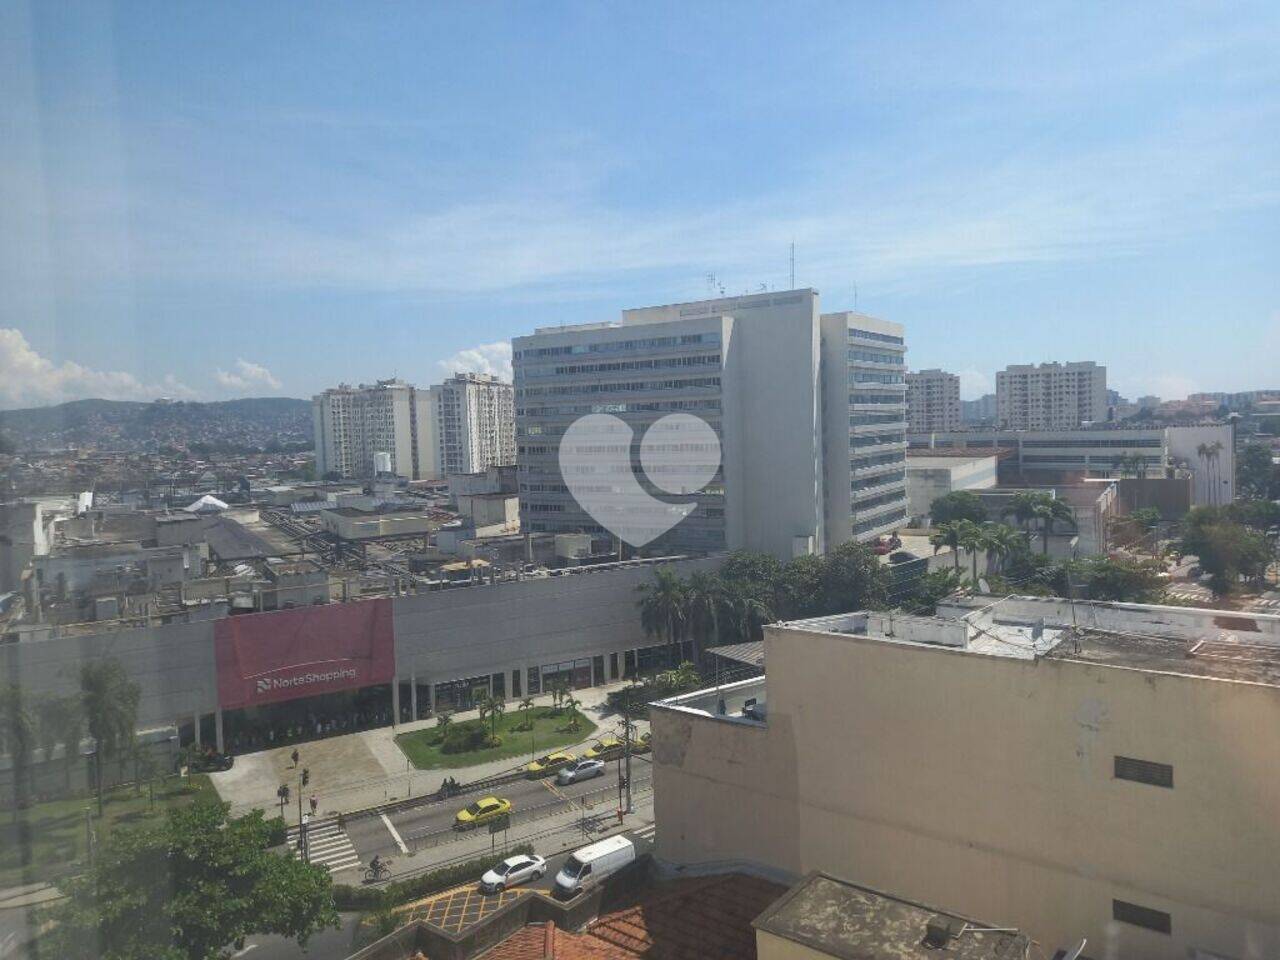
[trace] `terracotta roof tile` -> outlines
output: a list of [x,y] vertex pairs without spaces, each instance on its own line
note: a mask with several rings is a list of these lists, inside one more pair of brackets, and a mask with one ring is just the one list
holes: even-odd
[[577,934],[540,925],[529,925],[483,955],[482,960],[629,960],[644,958],[648,960],[755,960],[755,935],[750,922],[785,891],[783,887],[743,874],[681,880],[648,888],[598,918],[585,933]]

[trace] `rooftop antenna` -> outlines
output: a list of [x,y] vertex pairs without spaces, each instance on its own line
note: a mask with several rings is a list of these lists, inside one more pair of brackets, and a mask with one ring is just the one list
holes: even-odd
[[853,303],[854,311],[857,312],[858,296],[858,287],[856,281],[853,284]]
[[795,289],[795,245],[793,240],[790,245],[790,289]]

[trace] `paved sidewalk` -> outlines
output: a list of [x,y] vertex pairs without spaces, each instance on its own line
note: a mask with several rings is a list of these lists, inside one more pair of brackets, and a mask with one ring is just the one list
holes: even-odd
[[[301,767],[310,770],[310,782],[302,797],[303,812],[307,812],[311,795],[317,797],[320,816],[329,816],[436,792],[447,776],[466,782],[510,772],[528,761],[523,758],[511,758],[457,768],[417,771],[394,741],[399,734],[436,726],[433,718],[236,756],[232,770],[210,774],[210,779],[221,798],[231,804],[233,816],[258,808],[274,813],[280,809],[276,794],[279,784],[290,784],[290,805],[284,812],[286,821],[297,823]],[[618,716],[607,708],[606,695],[625,686],[624,682],[576,691],[583,712],[598,725],[598,733],[576,744],[557,749],[580,750],[597,736],[615,734]],[[478,717],[476,710],[452,714],[459,721]],[[538,707],[552,704],[550,695],[533,697]],[[290,755],[295,748],[301,757],[295,770]],[[648,726],[641,721],[639,728],[641,733]]]

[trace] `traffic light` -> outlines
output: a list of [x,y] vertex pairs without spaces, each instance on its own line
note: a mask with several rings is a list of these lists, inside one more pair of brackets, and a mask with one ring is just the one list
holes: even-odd
[[303,768],[301,776],[301,782],[303,789],[308,785],[310,777],[309,768]]

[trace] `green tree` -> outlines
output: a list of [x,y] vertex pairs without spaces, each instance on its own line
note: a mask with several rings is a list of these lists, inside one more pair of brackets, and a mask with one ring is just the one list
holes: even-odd
[[571,692],[565,699],[564,706],[569,715],[569,727],[575,731],[580,725],[580,718],[579,709],[582,705],[582,701],[577,698]]
[[957,522],[959,543],[970,555],[972,567],[972,582],[976,584],[978,578],[977,569],[977,561],[979,553],[987,550],[989,541],[986,530],[980,525],[972,521],[963,520]]
[[71,784],[71,771],[79,756],[79,750],[84,728],[84,720],[82,706],[79,698],[75,696],[49,696],[39,701],[36,711],[39,739],[46,762],[51,762],[53,750],[60,744],[63,748],[63,762],[67,790]]
[[906,612],[917,615],[935,615],[938,602],[957,591],[961,585],[961,576],[954,570],[943,569],[926,573],[912,581],[909,592],[904,596],[901,605]]
[[718,642],[720,614],[723,608],[726,594],[724,582],[717,576],[703,571],[695,571],[688,579],[685,590],[686,616],[690,633],[695,643],[695,660],[701,664],[705,648]]
[[1075,526],[1074,513],[1065,501],[1042,491],[1027,491],[1016,494],[1002,513],[1003,516],[1013,515],[1021,528],[1029,529],[1031,522],[1035,521],[1042,539],[1042,553],[1047,555],[1049,538],[1055,526],[1063,523],[1073,530]]
[[12,764],[13,818],[16,824],[21,810],[28,806],[30,761],[37,742],[38,728],[27,701],[24,689],[16,683],[10,683],[0,688],[0,753],[8,754]]
[[958,575],[960,568],[960,548],[966,532],[963,525],[971,521],[957,521],[940,524],[934,527],[929,534],[929,540],[933,547],[935,556],[944,545],[952,550],[955,571]]
[[725,638],[731,643],[747,642],[761,637],[763,624],[770,622],[774,619],[772,611],[767,604],[744,584],[734,581],[726,584],[720,617],[720,621],[724,628]]
[[1163,578],[1164,566],[1160,561],[1121,557],[1113,558],[1100,556],[1070,562],[1063,565],[1063,577],[1070,577],[1070,583],[1083,586],[1085,598],[1090,600],[1138,603],[1159,603],[1163,597],[1166,585]]
[[522,730],[531,730],[533,727],[533,721],[531,715],[532,710],[534,706],[534,700],[532,696],[525,696],[520,702],[518,708],[522,717],[520,728]]
[[222,960],[253,934],[277,934],[303,943],[318,930],[339,925],[328,870],[270,852],[270,828],[260,810],[236,819],[228,819],[226,803],[200,802],[171,812],[161,825],[114,830],[86,872],[59,884],[66,899],[47,913],[52,925],[42,944],[50,956],[93,957],[102,960]]
[[987,511],[980,497],[971,491],[954,491],[933,500],[930,509],[930,516],[934,525],[962,520],[966,520],[978,523],[988,519]]
[[1263,534],[1230,519],[1231,511],[1227,508],[1195,507],[1184,518],[1179,551],[1185,555],[1195,555],[1199,560],[1201,568],[1210,575],[1210,586],[1216,596],[1221,597],[1231,592],[1243,577],[1260,581],[1273,557],[1273,547]]
[[834,613],[885,606],[892,584],[892,576],[888,568],[870,548],[864,544],[849,541],[838,546],[823,557],[822,572],[823,613]]
[[1026,534],[1003,523],[989,522],[983,525],[985,543],[983,547],[988,555],[988,569],[997,572],[1002,571],[1009,556],[1016,552],[1027,548]]
[[438,742],[443,743],[449,727],[452,722],[452,716],[448,713],[439,713],[436,718],[435,728],[437,732],[437,736]]
[[1256,443],[1250,443],[1241,450],[1236,467],[1239,495],[1250,500],[1268,500],[1280,496],[1280,468],[1273,464],[1271,451],[1269,447]]
[[642,595],[638,602],[642,627],[647,637],[655,637],[676,648],[682,639],[687,617],[686,591],[684,583],[671,567],[656,567],[652,582],[640,585],[636,590]]
[[120,662],[112,659],[82,663],[80,674],[81,703],[88,730],[95,744],[95,783],[98,801],[98,813],[102,814],[103,765],[106,760],[119,757],[133,741],[140,695],[140,687],[130,680]]
[[823,582],[825,559],[815,555],[803,555],[789,560],[783,567],[779,583],[775,592],[775,605],[778,616],[783,619],[795,619],[820,615],[824,608],[824,591]]

